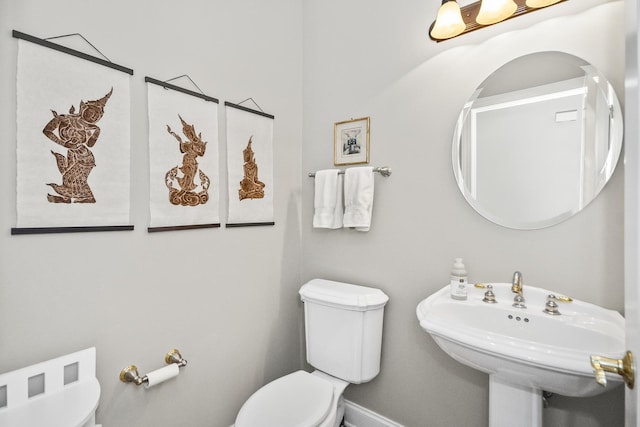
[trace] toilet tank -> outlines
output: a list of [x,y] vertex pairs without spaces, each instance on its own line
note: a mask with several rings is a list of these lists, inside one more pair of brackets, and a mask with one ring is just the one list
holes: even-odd
[[299,292],[304,305],[307,362],[318,370],[352,383],[357,384],[369,381],[379,373],[380,363],[384,307],[389,297],[379,289],[321,279],[313,279],[302,286]]

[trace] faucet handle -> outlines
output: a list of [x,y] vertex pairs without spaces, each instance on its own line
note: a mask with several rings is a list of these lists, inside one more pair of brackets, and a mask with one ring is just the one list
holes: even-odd
[[555,295],[551,294],[549,294],[547,298],[543,312],[547,314],[554,315],[559,315],[561,314],[558,309],[558,304],[555,302],[559,300],[558,299]]
[[483,302],[492,304],[497,303],[494,292],[493,291],[493,286],[490,284],[486,286],[487,290],[484,295]]
[[572,302],[573,300],[571,297],[563,295],[559,295],[557,296],[553,294],[550,294],[548,297],[553,299],[554,301],[566,303]]

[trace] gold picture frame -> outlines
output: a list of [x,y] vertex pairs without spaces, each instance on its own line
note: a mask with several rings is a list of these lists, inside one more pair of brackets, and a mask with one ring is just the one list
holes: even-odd
[[369,163],[370,137],[370,117],[365,117],[335,123],[334,128],[334,165],[362,164]]

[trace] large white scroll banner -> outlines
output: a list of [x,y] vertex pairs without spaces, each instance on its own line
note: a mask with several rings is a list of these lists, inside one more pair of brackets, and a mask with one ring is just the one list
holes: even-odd
[[17,228],[122,226],[130,223],[130,74],[44,46],[20,39],[18,43],[17,80]]
[[156,84],[148,84],[150,176],[150,224],[149,231],[162,231],[162,229],[191,228],[198,226],[215,227],[219,226],[219,197],[218,104],[216,99],[207,97],[203,98]]
[[274,200],[273,169],[273,128],[274,116],[226,102],[227,157],[229,196],[229,207],[227,227],[259,225],[274,225],[274,216],[273,204]]

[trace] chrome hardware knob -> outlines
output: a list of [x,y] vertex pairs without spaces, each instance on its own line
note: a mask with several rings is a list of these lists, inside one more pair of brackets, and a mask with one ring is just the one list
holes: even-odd
[[494,304],[498,302],[497,300],[496,302],[496,294],[493,293],[493,285],[487,285],[487,290],[484,294],[484,298],[482,298],[482,301],[490,304]]
[[544,310],[542,311],[546,313],[546,314],[555,315],[559,315],[561,314],[558,309],[558,304],[556,303],[557,299],[553,294],[549,294],[546,301]]
[[513,307],[522,309],[526,308],[525,302],[525,298],[521,295],[523,294],[518,293],[514,298],[514,301],[512,305]]
[[595,373],[596,382],[604,387],[607,385],[607,381],[605,372],[615,373],[621,375],[629,389],[633,389],[634,387],[635,368],[632,353],[628,350],[622,359],[615,359],[599,356],[590,356],[591,364],[594,369]]
[[492,304],[497,302],[495,298],[495,295],[493,291],[493,286],[489,284],[489,285],[486,286],[487,290],[484,295],[483,302]]

